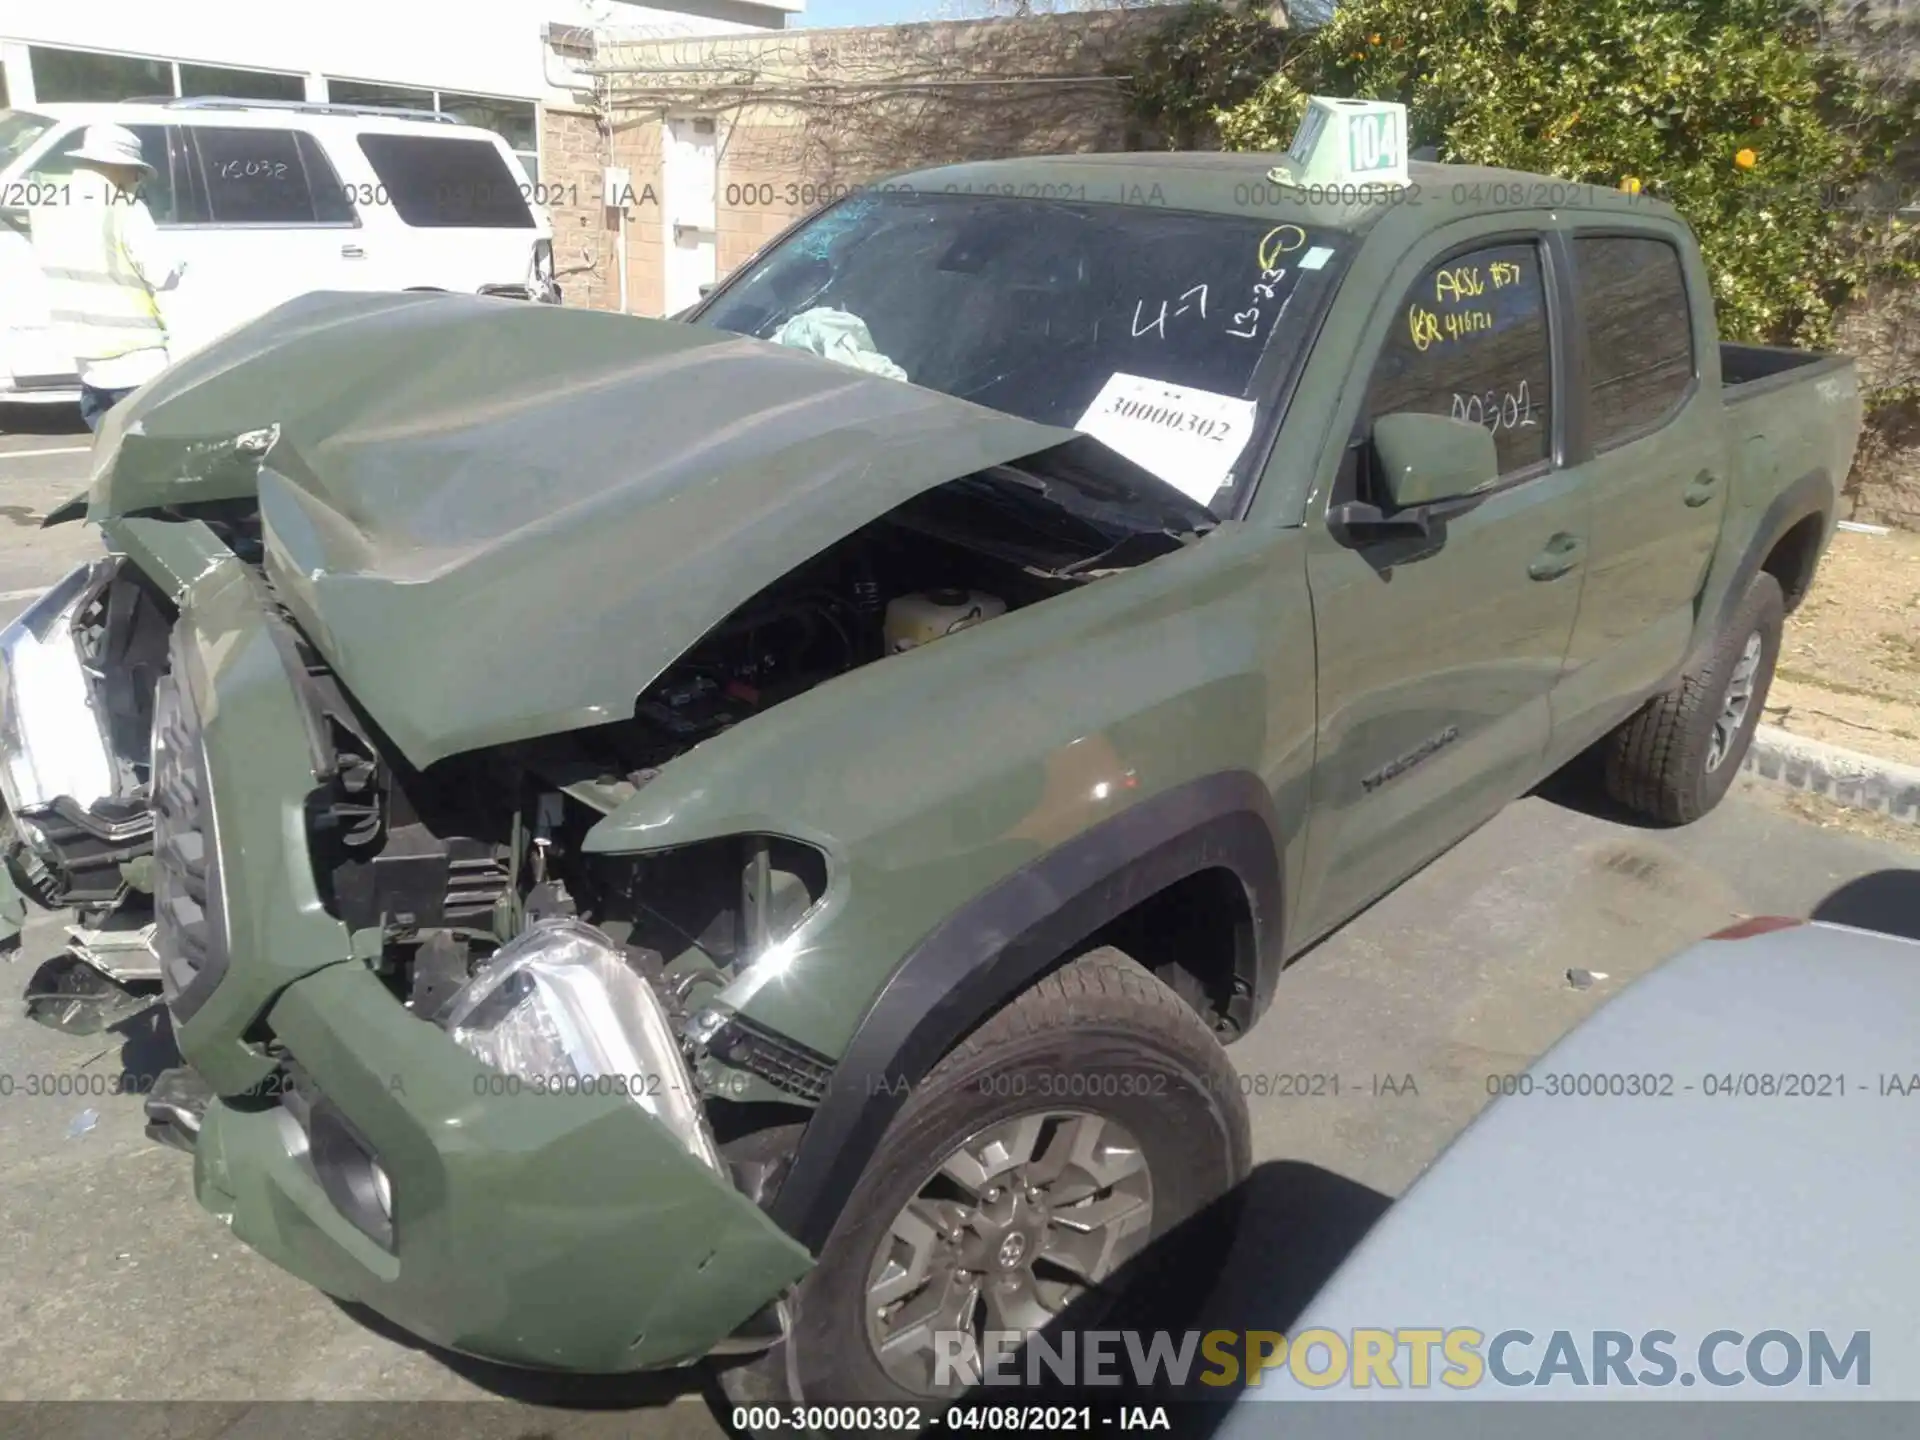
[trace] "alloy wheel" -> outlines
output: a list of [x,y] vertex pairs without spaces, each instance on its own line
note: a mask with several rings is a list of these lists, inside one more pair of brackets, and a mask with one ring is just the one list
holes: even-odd
[[1721,713],[1714,722],[1705,768],[1710,773],[1716,771],[1731,752],[1748,714],[1755,689],[1755,681],[1763,651],[1763,637],[1756,631],[1747,638],[1740,657],[1729,679]]
[[919,1395],[949,1393],[977,1383],[988,1331],[1028,1333],[1042,1329],[1083,1295],[1099,1300],[1101,1283],[1142,1248],[1150,1232],[1153,1209],[1152,1175],[1138,1141],[1114,1119],[1086,1112],[1049,1110],[1018,1115],[981,1129],[957,1148],[919,1187],[892,1222],[868,1270],[865,1301],[866,1331],[875,1358],[894,1382]]

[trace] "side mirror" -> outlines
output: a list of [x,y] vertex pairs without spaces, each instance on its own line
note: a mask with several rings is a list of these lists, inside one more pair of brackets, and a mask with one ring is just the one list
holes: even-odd
[[717,282],[707,282],[699,285],[697,293],[699,298],[703,300],[709,297],[717,287]]
[[1401,510],[1469,494],[1496,482],[1500,470],[1494,435],[1481,424],[1428,413],[1396,412],[1375,420],[1371,438],[1380,466],[1380,474],[1394,507]]

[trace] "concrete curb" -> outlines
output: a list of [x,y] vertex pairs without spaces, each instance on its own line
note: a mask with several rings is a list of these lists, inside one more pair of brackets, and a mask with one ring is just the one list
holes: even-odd
[[1920,826],[1920,767],[1884,760],[1789,733],[1774,726],[1761,725],[1756,729],[1742,770],[1774,786],[1820,795],[1842,806],[1879,813],[1895,820]]

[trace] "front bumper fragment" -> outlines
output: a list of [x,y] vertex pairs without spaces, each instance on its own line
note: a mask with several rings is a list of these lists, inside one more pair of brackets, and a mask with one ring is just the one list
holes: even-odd
[[[189,1016],[174,1015],[180,1050],[220,1096],[207,1106],[194,1149],[198,1198],[265,1257],[331,1294],[365,1305],[436,1344],[512,1365],[604,1373],[685,1362],[709,1352],[808,1270],[811,1256],[659,1122],[621,1094],[546,1093],[482,1065],[439,1027],[414,1015],[357,959],[348,931],[319,904],[305,834],[305,803],[328,759],[313,750],[311,716],[274,632],[270,598],[204,527],[187,523],[147,537],[192,578],[184,588],[173,672],[202,762],[199,833],[218,855],[205,872],[221,893],[216,935],[225,964]],[[391,1233],[378,1239],[336,1202],[298,1117],[275,1088],[283,1071],[264,1045],[268,1037],[297,1063],[302,1105],[323,1101],[348,1121],[391,1187]],[[181,548],[201,548],[206,564],[191,563]]]
[[333,1203],[288,1109],[217,1101],[208,1108],[196,1147],[196,1193],[248,1245],[329,1294],[362,1303],[438,1345],[507,1364],[597,1373],[673,1364],[698,1358],[715,1347],[811,1267],[808,1253],[631,1101],[612,1095],[500,1093],[502,1077],[473,1060],[436,1026],[412,1016],[363,967],[349,963],[318,972],[287,988],[268,1020],[317,1091],[348,1116],[391,1181],[394,1248],[387,1250]]

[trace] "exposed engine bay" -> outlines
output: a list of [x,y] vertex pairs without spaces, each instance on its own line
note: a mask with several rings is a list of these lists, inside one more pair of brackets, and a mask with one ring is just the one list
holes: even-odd
[[[303,653],[335,732],[338,773],[312,814],[316,869],[330,908],[354,930],[380,929],[389,944],[392,979],[405,1000],[424,1013],[497,933],[512,933],[511,911],[577,914],[599,925],[631,924],[631,946],[664,969],[696,950],[716,971],[727,972],[750,946],[744,876],[757,857],[671,854],[643,859],[588,860],[578,841],[598,817],[689,748],[838,676],[924,642],[930,621],[952,633],[1041,600],[1077,583],[975,551],[906,524],[882,522],[855,534],[751,598],[638,697],[632,719],[544,741],[459,756],[417,773],[395,763],[368,719],[358,715],[316,654]],[[781,857],[804,886],[808,864],[790,853]],[[494,797],[521,796],[518,811],[499,805]]]
[[[706,1003],[793,931],[826,890],[826,857],[794,839],[744,834],[639,856],[587,854],[587,831],[687,750],[841,675],[944,639],[1178,549],[1195,537],[1190,522],[1109,477],[1105,452],[1072,443],[1015,466],[994,467],[922,493],[805,561],[741,603],[637,695],[628,720],[459,754],[417,770],[358,704],[276,594],[256,503],[243,499],[165,509],[155,519],[203,523],[252,571],[311,720],[318,786],[307,799],[307,831],[316,893],[397,999],[422,1020],[445,1025],[487,960],[540,920],[590,923],[653,991],[685,1056],[718,1059],[731,1081],[703,1096],[716,1144],[755,1152],[759,1170],[737,1177],[759,1199],[783,1160],[774,1133],[794,1134],[824,1090],[831,1063],[744,1020],[716,1027]],[[122,987],[158,984],[163,969],[152,941],[154,688],[166,667],[176,608],[137,564],[101,560],[62,612],[108,755],[96,797],[21,816],[10,862],[43,904],[79,907],[73,952],[80,981],[60,981],[59,1014],[95,1000],[87,966]]]
[[[740,836],[639,857],[588,855],[581,843],[594,823],[686,750],[836,677],[1023,608],[1179,545],[1175,537],[1124,535],[992,485],[960,483],[927,494],[851,535],[750,598],[637,697],[632,719],[548,739],[455,756],[424,771],[411,770],[344,693],[323,661],[288,624],[338,756],[330,782],[312,798],[309,829],[317,884],[325,906],[353,931],[381,936],[378,970],[396,996],[423,1019],[436,1019],[498,945],[536,919],[576,916],[623,945],[628,963],[652,984],[689,1052],[697,1042],[768,1083],[759,1099],[805,1106],[819,1099],[827,1064],[773,1037],[729,1034],[730,1053],[712,1035],[686,1036],[702,1005],[797,924],[825,889],[825,858],[804,844],[779,837]],[[731,1105],[732,1093],[707,1099],[721,1143],[767,1126],[767,1105]]]

